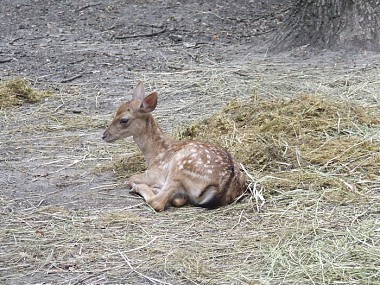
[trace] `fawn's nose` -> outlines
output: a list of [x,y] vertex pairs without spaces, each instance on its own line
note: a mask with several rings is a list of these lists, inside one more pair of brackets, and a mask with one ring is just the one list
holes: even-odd
[[107,130],[103,133],[102,138],[105,142],[113,142],[117,140],[118,138],[118,137],[113,135]]

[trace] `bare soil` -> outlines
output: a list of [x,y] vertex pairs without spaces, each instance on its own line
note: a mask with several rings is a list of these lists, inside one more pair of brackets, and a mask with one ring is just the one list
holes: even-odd
[[[97,176],[92,174],[93,165],[99,163],[95,154],[91,166],[86,162],[80,171],[78,167],[91,144],[108,149],[100,139],[103,130],[119,102],[128,96],[137,80],[142,79],[150,83],[149,73],[160,74],[186,70],[204,63],[209,64],[230,62],[260,50],[267,37],[275,30],[281,17],[291,1],[263,1],[258,4],[253,1],[218,1],[211,3],[204,1],[100,1],[96,2],[80,1],[34,1],[30,3],[23,1],[4,1],[1,6],[0,21],[1,36],[0,49],[0,76],[3,80],[19,76],[29,78],[35,88],[52,88],[58,95],[40,106],[26,106],[14,111],[26,114],[22,118],[14,121],[11,115],[1,122],[3,130],[7,130],[11,133],[2,139],[2,163],[7,163],[1,170],[2,191],[7,196],[20,199],[20,203],[32,205],[57,204],[76,208],[124,204],[121,199],[102,199],[90,189],[102,183],[112,181],[111,175]],[[30,117],[48,107],[57,121],[71,118],[77,120],[84,116],[98,116],[102,118],[94,129],[90,121],[87,129],[80,129],[57,135],[52,129],[36,131],[38,124],[45,128],[46,115]],[[180,106],[180,98],[171,97],[161,102],[170,108]],[[44,158],[36,159],[34,149],[46,148]],[[15,133],[28,132],[21,141],[15,138]],[[73,138],[77,140],[73,145],[64,142]],[[163,90],[166,85],[157,83],[157,89]],[[215,104],[220,107],[225,100]],[[73,160],[76,156],[73,166],[68,166]],[[192,95],[183,93],[184,98]],[[199,117],[201,110],[194,115]],[[207,113],[218,110],[214,108]]]
[[[262,262],[254,250],[261,250],[259,240],[272,235],[276,237],[279,226],[287,224],[282,213],[293,210],[291,202],[275,215],[278,219],[272,224],[269,213],[260,215],[249,207],[225,208],[214,212],[197,209],[171,209],[166,213],[156,215],[147,208],[140,198],[130,195],[122,177],[107,166],[137,151],[130,141],[113,144],[105,144],[100,138],[117,106],[129,96],[137,81],[144,80],[149,90],[157,89],[161,95],[156,115],[163,126],[170,132],[220,110],[227,102],[257,96],[274,98],[289,97],[303,92],[317,93],[373,106],[379,103],[379,55],[372,53],[351,54],[325,51],[313,55],[304,47],[283,54],[269,55],[266,47],[294,1],[247,1],[172,1],[168,0],[92,1],[2,0],[0,7],[0,80],[21,77],[29,79],[34,88],[51,90],[56,94],[39,103],[0,110],[0,195],[2,232],[0,249],[6,258],[0,260],[1,284],[184,284],[307,284],[302,281],[296,282],[297,276],[285,278],[290,272],[277,274],[270,261]],[[84,240],[96,240],[89,256],[78,237],[60,240],[61,233],[70,234],[74,227],[86,233]],[[239,249],[235,244],[257,242],[250,252],[244,253],[240,267],[229,267],[229,260],[238,260]],[[211,229],[210,247],[198,248],[192,242],[201,242],[203,233]],[[330,284],[335,280],[309,278],[310,283]],[[376,284],[375,279],[359,280],[352,278],[353,282]],[[147,252],[162,257],[160,261],[146,258]],[[268,204],[274,209],[283,203],[275,199]],[[171,232],[171,227],[185,228],[181,234]],[[203,257],[203,252],[218,252],[214,257]],[[268,230],[253,232],[256,226],[267,226]],[[318,199],[318,194],[309,195],[309,204]],[[164,240],[168,246],[150,248]],[[367,210],[360,206],[356,220]],[[218,222],[226,226],[223,230],[214,228]],[[110,240],[121,241],[116,250]],[[270,251],[270,260],[276,260],[275,252]],[[375,209],[371,218],[380,215]],[[123,265],[108,265],[112,261]],[[137,230],[129,237],[128,231]],[[372,136],[379,139],[378,133]]]

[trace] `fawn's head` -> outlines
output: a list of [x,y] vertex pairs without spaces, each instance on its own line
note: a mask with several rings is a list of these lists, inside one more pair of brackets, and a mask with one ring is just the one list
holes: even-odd
[[107,142],[113,142],[119,139],[126,138],[132,136],[137,135],[145,129],[146,119],[149,113],[153,111],[156,107],[157,103],[157,92],[153,92],[146,97],[143,83],[139,82],[132,95],[132,100],[124,103],[119,107],[111,123],[103,134],[102,138]]

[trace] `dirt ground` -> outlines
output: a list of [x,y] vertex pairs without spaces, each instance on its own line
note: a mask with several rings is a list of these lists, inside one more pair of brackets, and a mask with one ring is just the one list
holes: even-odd
[[[158,89],[160,96],[157,117],[166,130],[171,131],[220,110],[226,102],[235,99],[244,99],[254,95],[266,97],[288,97],[301,92],[315,92],[372,105],[379,103],[378,82],[379,55],[364,52],[353,54],[324,51],[318,54],[310,54],[307,49],[300,48],[288,53],[273,55],[266,53],[268,41],[281,23],[293,1],[247,1],[172,1],[168,0],[92,1],[2,0],[0,8],[0,80],[24,76],[37,88],[53,90],[55,95],[38,104],[21,106],[0,111],[0,199],[4,218],[10,213],[22,213],[19,220],[27,226],[38,222],[29,215],[43,208],[56,209],[51,215],[69,218],[72,212],[88,221],[92,221],[106,213],[122,212],[127,214],[126,224],[151,217],[164,220],[167,228],[180,210],[189,214],[175,225],[182,223],[203,227],[213,221],[210,213],[195,209],[169,209],[170,214],[154,215],[142,202],[140,198],[130,195],[123,182],[113,171],[97,171],[104,165],[136,151],[130,141],[106,145],[100,138],[116,108],[130,93],[137,81],[144,80],[149,90]],[[28,239],[23,240],[21,249],[15,234],[13,244],[10,240],[13,236],[3,235],[1,249],[8,257],[0,262],[1,284],[160,284],[287,284],[272,272],[262,277],[263,268],[257,269],[258,274],[243,276],[255,266],[253,262],[234,271],[225,264],[228,278],[211,281],[206,276],[215,273],[215,268],[209,270],[207,262],[198,265],[196,255],[181,253],[198,278],[185,277],[186,266],[177,272],[171,271],[170,254],[160,267],[142,270],[122,253],[118,254],[126,267],[115,267],[107,273],[106,261],[94,261],[94,268],[86,270],[86,263],[73,264],[74,255],[69,254],[64,265],[57,261],[54,250],[41,256],[27,255]],[[234,213],[218,211],[218,217],[233,224],[242,219],[243,211],[239,208]],[[159,229],[143,220],[144,228],[137,238],[154,228],[160,237],[167,237],[170,228]],[[140,241],[142,249],[157,242],[156,237],[148,236]],[[223,244],[226,240],[224,233],[217,232],[213,241],[215,246]],[[176,244],[178,238],[187,248],[192,248],[185,236],[167,239]],[[19,269],[10,264],[21,260],[25,262]],[[150,262],[142,257],[136,263],[146,264]],[[19,251],[16,258],[11,257],[12,250]],[[104,229],[104,224],[95,224],[94,228]],[[130,252],[138,251],[139,241]],[[32,241],[33,247],[44,249]],[[202,220],[192,220],[199,214]],[[217,249],[223,258],[222,247]],[[126,226],[118,222],[118,229]]]
[[[262,50],[262,44],[277,25],[280,17],[288,6],[288,2],[278,1],[263,1],[258,4],[253,1],[218,1],[211,4],[205,1],[101,1],[97,2],[79,1],[34,1],[28,4],[23,1],[3,1],[1,9],[0,77],[4,79],[19,76],[29,78],[36,87],[53,88],[63,100],[54,100],[37,107],[27,106],[17,111],[29,114],[16,122],[10,116],[1,122],[2,128],[14,132],[21,128],[27,128],[29,133],[27,141],[20,142],[10,133],[12,143],[4,136],[2,151],[4,160],[13,162],[2,168],[1,177],[4,193],[13,197],[30,196],[27,203],[62,204],[76,208],[108,205],[107,201],[87,192],[93,187],[108,181],[110,177],[99,177],[91,174],[91,166],[83,166],[83,171],[78,171],[77,165],[67,166],[65,162],[73,160],[80,164],[90,145],[110,149],[100,141],[101,133],[118,104],[131,90],[137,80],[142,79],[151,85],[150,75],[168,74],[172,72],[185,71],[201,64],[215,64],[243,58],[253,51]],[[66,133],[58,142],[54,133],[44,132],[43,139],[30,127],[45,123],[46,117],[30,120],[30,114],[38,112],[40,108],[54,108],[54,115],[57,121],[64,117],[99,116],[98,128],[69,132],[68,137],[77,136],[78,145],[65,145]],[[33,148],[41,148],[48,144],[46,156],[55,161],[44,161],[33,159]],[[180,98],[171,96],[160,103],[180,109]],[[209,112],[215,112],[227,99],[222,99]],[[157,83],[157,89],[164,94],[165,83]],[[183,97],[196,96],[200,94],[184,94]],[[192,112],[199,116],[202,110]],[[99,163],[94,155],[93,164]],[[110,201],[110,205],[114,205],[116,201]],[[197,108],[203,108],[203,102]]]

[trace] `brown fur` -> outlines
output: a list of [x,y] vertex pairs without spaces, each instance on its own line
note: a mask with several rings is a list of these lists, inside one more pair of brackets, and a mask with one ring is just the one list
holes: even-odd
[[168,204],[179,207],[188,203],[199,206],[210,208],[221,206],[232,202],[243,193],[245,182],[245,178],[238,164],[226,150],[218,146],[196,141],[176,141],[165,134],[150,113],[155,109],[157,102],[157,93],[153,92],[145,98],[144,85],[140,81],[133,94],[133,99],[120,106],[111,124],[103,134],[103,139],[108,142],[113,142],[119,139],[132,136],[144,155],[148,165],[147,169],[144,173],[133,175],[129,180],[131,191],[142,196],[149,205],[157,211],[163,211]]

